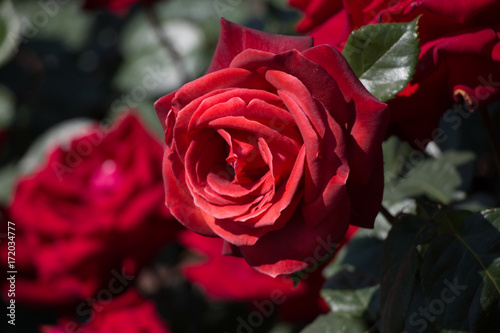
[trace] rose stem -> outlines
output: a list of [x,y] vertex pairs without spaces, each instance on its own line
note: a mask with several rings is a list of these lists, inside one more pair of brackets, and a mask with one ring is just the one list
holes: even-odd
[[486,108],[480,108],[479,111],[482,121],[487,133],[491,146],[495,160],[498,173],[500,177],[500,144],[493,125],[492,120],[488,111]]
[[173,59],[173,61],[182,83],[183,84],[189,81],[189,78],[185,68],[185,65],[182,58],[178,52],[175,48],[172,42],[165,32],[162,26],[161,21],[157,14],[151,5],[143,6],[146,16],[151,24],[161,44],[164,48],[169,56]]
[[380,210],[380,211],[387,221],[392,225],[395,223],[396,219],[382,204]]

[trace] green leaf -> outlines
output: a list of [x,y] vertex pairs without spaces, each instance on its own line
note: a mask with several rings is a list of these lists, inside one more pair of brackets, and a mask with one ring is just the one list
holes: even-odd
[[347,245],[343,247],[332,262],[323,270],[323,275],[328,278],[321,292],[322,297],[329,305],[333,312],[342,317],[357,317],[371,322],[377,319],[378,315],[379,285],[379,276],[383,241],[387,236],[390,225],[380,216],[376,219],[374,229],[359,230]]
[[472,195],[468,195],[465,199],[459,202],[453,203],[453,208],[456,209],[465,210],[473,212],[478,212],[497,206],[498,200],[496,196],[491,193],[485,192],[478,192],[473,193]]
[[367,25],[351,33],[343,50],[343,54],[362,83],[373,95],[382,101],[386,101],[392,98],[406,87],[413,77],[420,53],[417,26],[418,18],[408,23],[394,23]]
[[11,0],[4,0],[0,2],[0,65],[4,64],[7,60],[17,52],[17,47],[21,39],[20,32],[20,22],[18,17],[13,7]]
[[368,328],[363,320],[355,318],[348,318],[339,316],[333,313],[330,313],[325,315],[321,315],[312,323],[301,331],[301,333],[364,333]]
[[483,309],[496,309],[497,313],[499,313],[500,299],[499,297],[500,293],[500,257],[496,257],[492,262],[484,271],[479,272],[483,279],[484,286],[483,291],[481,295],[480,302]]
[[407,171],[407,162],[409,154],[413,151],[412,147],[406,142],[401,140],[395,136],[392,136],[382,143],[383,150],[384,170],[384,178],[386,183],[391,183],[393,182]]
[[[435,224],[441,234],[429,243],[426,255],[421,268],[421,283],[426,302],[420,306],[428,311],[435,320],[432,324],[439,331],[493,332],[498,330],[498,318],[500,318],[500,209],[493,209],[469,215],[464,218],[465,212],[449,211],[443,211],[435,218]],[[425,317],[419,314],[412,314],[414,319],[425,320]]]
[[379,276],[381,254],[383,241],[387,236],[390,226],[379,214],[375,221],[374,229],[359,229],[348,243],[340,249],[332,261],[327,265],[323,271],[323,276],[328,279],[332,277],[343,269],[346,269],[352,272],[356,271],[365,274],[375,276]]
[[367,275],[378,276],[380,268],[380,262],[383,240],[373,237],[354,237],[349,243],[345,250],[341,253],[324,269],[323,274],[325,277],[330,278],[344,269],[347,269],[352,272],[357,271]]
[[418,252],[417,245],[424,243],[433,237],[435,233],[433,226],[429,223],[425,223],[416,216],[408,215],[403,215],[396,222],[390,232],[384,244],[383,250],[381,270],[380,302],[381,306],[380,310],[384,332],[401,332],[404,326],[405,318],[411,302],[414,291],[416,280]]
[[405,197],[414,197],[424,195],[434,200],[447,204],[455,200],[463,198],[463,193],[457,190],[462,183],[462,179],[457,170],[457,167],[474,159],[474,154],[470,152],[447,151],[438,159],[424,159],[423,153],[415,151],[416,154],[423,154],[418,158],[409,158],[408,161],[413,167],[400,179],[394,183],[390,184],[386,184],[384,191],[384,200],[391,202],[395,202]]
[[333,278],[328,281],[321,293],[322,297],[329,305],[333,313],[343,317],[351,317],[360,318],[367,317],[372,320],[375,319],[367,315],[370,304],[375,293],[379,290],[378,279],[364,274],[343,270],[335,275]]
[[433,223],[425,222],[414,216],[403,216],[398,220],[389,234],[384,249],[382,264],[380,311],[382,318],[383,331],[394,332],[451,332],[455,333],[496,331],[500,310],[500,209],[493,209],[474,214],[464,211],[450,210],[446,211],[438,210],[430,214],[425,213],[425,219]]
[[375,228],[371,230],[359,230],[356,234],[329,265],[323,271],[323,275],[328,278],[321,292],[322,297],[329,305],[333,313],[343,317],[351,317],[360,318],[371,322],[377,319],[379,294],[379,276],[383,241],[387,236],[389,225],[381,218],[376,218]]

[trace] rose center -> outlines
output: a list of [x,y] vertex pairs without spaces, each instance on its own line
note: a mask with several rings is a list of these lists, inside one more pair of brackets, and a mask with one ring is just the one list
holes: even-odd
[[255,137],[250,137],[249,143],[232,137],[228,149],[226,161],[235,174],[231,182],[242,184],[253,182],[263,176],[267,172],[269,171],[269,166],[265,163],[257,146],[257,141]]

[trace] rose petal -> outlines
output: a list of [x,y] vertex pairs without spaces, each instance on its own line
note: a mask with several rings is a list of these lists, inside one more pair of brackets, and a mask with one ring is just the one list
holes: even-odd
[[[333,118],[343,127],[351,119],[352,115],[350,115],[336,81],[333,77],[329,75],[321,65],[309,60],[306,56],[306,51],[302,54],[295,50],[291,50],[278,54],[274,54],[257,50],[246,50],[236,57],[231,64],[231,67],[238,68],[245,68],[255,70],[264,66],[270,70],[275,70],[287,73],[292,77],[296,77],[315,99],[319,101],[324,105],[326,109],[331,110]],[[328,61],[328,54],[323,61]],[[315,48],[306,50],[309,52]],[[315,72],[315,76],[310,74]]]
[[337,78],[337,82],[347,103],[353,102],[356,113],[355,118],[356,120],[351,131],[352,139],[348,142],[350,177],[361,183],[368,183],[371,173],[371,169],[366,167],[368,165],[373,165],[378,158],[379,152],[377,148],[385,138],[389,115],[386,105],[378,100],[366,90],[359,80],[353,80],[355,76],[352,70],[343,56],[335,49],[326,45],[322,45],[303,52],[305,57],[323,66],[332,76]]
[[[334,245],[340,242],[348,228],[350,215],[350,206],[347,194],[344,198],[343,203],[331,218],[330,223],[325,223],[319,224],[316,228],[310,229],[304,221],[300,211],[296,212],[283,228],[270,232],[263,236],[252,246],[240,246],[241,254],[250,265],[259,271],[274,277],[285,274],[289,274],[306,269],[309,266],[314,266],[319,261],[326,260],[329,254],[333,253]],[[291,240],[301,240],[299,241],[289,241]]]
[[[203,235],[210,236],[214,236],[215,235],[208,225],[206,220],[207,216],[202,213],[199,208],[195,205],[191,194],[187,192],[187,185],[182,171],[183,167],[174,155],[167,149],[165,153],[165,157],[163,165],[163,172],[165,184],[166,205],[169,207],[172,214],[177,220],[181,221],[183,225],[192,230]],[[173,169],[180,169],[174,177]]]
[[[277,86],[278,92],[285,104],[296,120],[302,135],[306,149],[307,163],[307,169],[305,181],[304,211],[306,223],[311,227],[323,221],[336,207],[335,203],[345,190],[345,185],[349,171],[347,164],[345,146],[343,139],[345,134],[340,127],[321,106],[317,107],[306,89],[297,79],[282,72],[274,71],[268,71],[265,76],[272,84]],[[323,119],[323,123],[319,123],[318,119]],[[326,124],[330,125],[327,129]]]
[[247,49],[255,49],[274,53],[278,53],[294,49],[302,51],[312,46],[313,42],[312,38],[308,37],[286,36],[267,33],[238,25],[221,18],[221,29],[216,50],[211,63],[207,71],[209,73],[223,69],[228,68],[231,62],[238,54]]

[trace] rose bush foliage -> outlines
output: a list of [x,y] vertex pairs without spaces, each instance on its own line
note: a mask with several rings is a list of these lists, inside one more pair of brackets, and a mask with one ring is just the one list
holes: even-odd
[[454,102],[464,102],[473,110],[483,107],[500,97],[500,25],[498,19],[500,12],[500,2],[493,0],[470,1],[428,0],[421,1],[363,0],[332,1],[316,0],[308,1],[290,0],[290,4],[304,11],[305,15],[297,27],[300,32],[309,31],[316,44],[329,44],[341,50],[345,44],[351,32],[365,25],[379,23],[410,22],[421,15],[418,23],[421,52],[413,81],[394,99],[388,102],[391,113],[389,132],[411,142],[415,146],[421,149],[437,132],[438,123],[444,112],[452,106]]
[[[9,211],[9,219],[16,222],[16,266],[19,271],[16,283],[16,301],[33,306],[40,305],[65,308],[92,296],[101,288],[108,288],[108,283],[119,276],[125,276],[127,283],[132,284],[130,277],[134,277],[140,267],[149,261],[159,248],[174,237],[179,226],[163,203],[164,195],[161,170],[162,148],[160,143],[145,129],[136,116],[131,114],[116,121],[111,128],[103,128],[96,125],[85,135],[71,142],[69,148],[59,147],[50,154],[47,162],[34,173],[19,180]],[[1,247],[5,258],[7,249],[5,242]]]
[[369,94],[356,77],[341,54],[328,45],[313,47],[312,38],[272,35],[239,26],[223,20],[218,46],[207,74],[157,101],[155,107],[165,131],[166,146],[163,167],[166,192],[166,203],[175,217],[187,227],[204,235],[224,238],[223,253],[241,256],[253,267],[263,273],[273,276],[300,271],[328,257],[346,232],[350,224],[370,228],[380,206],[383,184],[381,143],[385,135],[388,116],[385,105]]

